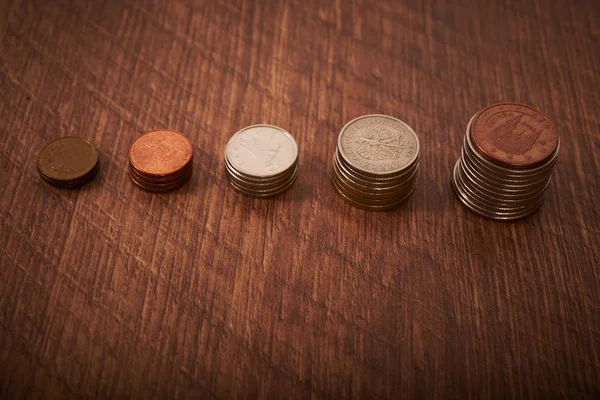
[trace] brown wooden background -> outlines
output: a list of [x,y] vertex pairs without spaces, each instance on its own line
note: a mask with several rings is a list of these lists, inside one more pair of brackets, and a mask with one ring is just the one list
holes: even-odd
[[[0,397],[264,398],[557,397],[581,398],[600,396],[600,7],[596,1],[414,1],[286,1],[98,0],[2,0],[0,31]],[[470,115],[499,100],[529,103],[548,114],[559,128],[563,147],[545,205],[533,216],[517,223],[496,223],[476,216],[457,203],[449,182]],[[418,188],[409,202],[395,212],[371,213],[354,209],[338,198],[330,182],[330,165],[339,130],[348,120],[366,113],[387,113],[408,122],[420,136],[422,157]],[[247,199],[230,189],[224,175],[223,151],[228,138],[238,129],[254,123],[272,123],[294,134],[300,147],[300,177],[284,196],[269,201]],[[132,186],[127,173],[127,148],[140,133],[162,127],[183,132],[195,144],[195,172],[190,184],[175,193],[154,196]],[[42,182],[35,168],[37,153],[50,139],[77,134],[94,142],[102,153],[102,171],[93,182],[73,192],[55,189]]]

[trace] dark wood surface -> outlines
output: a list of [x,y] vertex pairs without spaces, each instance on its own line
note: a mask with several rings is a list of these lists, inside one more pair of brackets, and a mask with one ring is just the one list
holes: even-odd
[[[600,7],[596,0],[500,1],[330,1],[138,1],[2,0],[0,10],[0,397],[203,398],[408,398],[412,397],[467,398],[590,398],[600,395]],[[538,213],[518,223],[497,223],[479,217],[458,204],[449,181],[469,117],[484,106],[499,101],[521,101],[542,110],[555,122],[563,142],[547,200]],[[332,188],[330,166],[339,130],[348,120],[366,113],[387,113],[410,123],[421,139],[421,167],[417,190],[407,204],[391,213],[368,213],[344,204]],[[254,123],[273,123],[293,133],[300,147],[300,176],[290,191],[274,200],[253,200],[235,193],[224,177],[223,151],[228,138],[238,129]],[[194,143],[195,173],[188,186],[167,195],[148,194],[134,187],[127,176],[127,148],[142,132],[164,127],[182,132]],[[101,152],[102,170],[93,182],[75,191],[54,189],[39,179],[35,165],[37,154],[49,139],[78,134],[94,142]]]

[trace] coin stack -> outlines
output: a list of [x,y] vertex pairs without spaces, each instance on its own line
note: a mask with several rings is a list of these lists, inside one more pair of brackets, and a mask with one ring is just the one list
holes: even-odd
[[419,159],[419,143],[416,133],[405,123],[395,118],[384,115],[365,115],[350,121],[341,131],[338,137],[338,143],[333,162],[333,182],[337,191],[346,201],[355,206],[366,210],[379,211],[389,210],[400,205],[410,197],[415,186]]
[[94,145],[82,138],[76,137],[65,137],[52,141],[43,148],[38,157],[37,168],[43,180],[56,187],[66,189],[76,188],[92,180],[98,172],[100,166],[98,152]]
[[297,177],[298,154],[298,148],[294,139],[287,131],[275,126],[262,124],[247,127],[234,134],[229,141],[225,150],[225,168],[231,186],[238,191],[249,196],[262,198],[275,196],[287,190],[293,183]]
[[551,174],[559,152],[559,138],[553,124],[540,112],[528,106],[514,103],[503,103],[490,106],[480,111],[471,118],[467,127],[461,156],[455,166],[452,180],[455,191],[460,201],[471,210],[487,218],[499,220],[512,220],[524,217],[534,212],[543,202],[545,192],[551,179]]
[[146,191],[155,192],[168,192],[178,188],[188,181],[192,174],[193,167],[192,144],[182,135],[175,132],[163,130],[158,130],[144,134],[135,141],[130,149],[129,155],[130,177],[135,184]]

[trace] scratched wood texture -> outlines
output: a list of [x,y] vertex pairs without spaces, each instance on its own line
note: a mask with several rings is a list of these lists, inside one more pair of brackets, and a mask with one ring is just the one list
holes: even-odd
[[[3,0],[0,23],[0,397],[5,398],[412,398],[592,398],[600,395],[600,11],[596,0],[478,1],[271,1],[111,0],[87,1]],[[562,137],[561,155],[545,204],[533,217],[512,224],[484,220],[461,206],[452,193],[450,179],[469,117],[484,106],[498,101],[517,101],[533,105],[552,117]],[[345,204],[332,189],[330,166],[339,130],[348,120],[366,113],[387,113],[408,122],[421,140],[421,167],[417,190],[407,204],[392,213],[368,213]],[[274,200],[252,200],[232,191],[224,177],[223,151],[228,138],[238,129],[253,123],[272,123],[291,131],[300,147],[300,176],[290,191]],[[159,127],[181,131],[194,143],[194,176],[188,185],[173,194],[153,195],[134,188],[127,175],[127,149],[139,134]],[[42,182],[35,169],[36,155],[49,139],[78,134],[94,142],[101,152],[102,170],[93,182],[75,191],[57,190]]]

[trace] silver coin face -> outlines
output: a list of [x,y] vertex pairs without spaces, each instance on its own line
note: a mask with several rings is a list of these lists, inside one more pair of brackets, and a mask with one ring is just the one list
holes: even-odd
[[292,167],[298,156],[298,147],[293,137],[286,131],[278,127],[270,125],[255,125],[244,128],[233,135],[226,146],[225,155],[232,166],[239,172],[255,177],[266,177],[279,174]]
[[388,174],[398,172],[411,165],[419,155],[419,143],[416,133],[405,123],[395,118],[384,115],[365,115],[350,121],[342,130],[338,138],[338,149],[345,160],[356,168],[372,174]]

